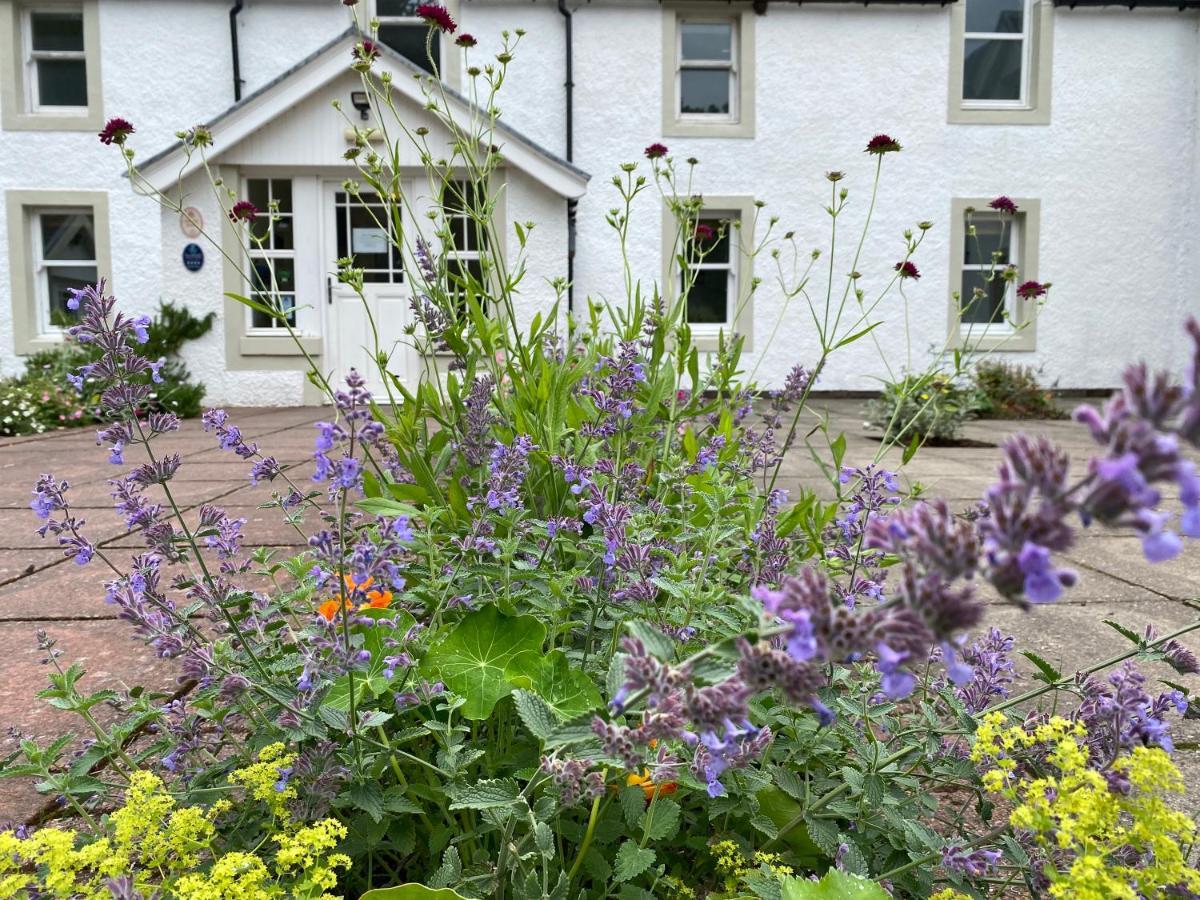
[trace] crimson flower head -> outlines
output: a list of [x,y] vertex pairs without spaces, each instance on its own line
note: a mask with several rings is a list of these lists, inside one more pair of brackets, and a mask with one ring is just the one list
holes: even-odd
[[715,238],[715,233],[712,227],[706,224],[701,223],[695,227],[694,236],[694,240],[698,242],[706,242],[711,241]]
[[458,36],[455,42],[457,46],[468,48],[475,47],[479,41],[472,35],[464,32]]
[[231,221],[235,223],[242,221],[249,223],[254,222],[258,216],[259,210],[254,204],[247,200],[240,200],[235,203],[231,209],[229,215]]
[[1019,285],[1016,290],[1017,296],[1023,299],[1035,299],[1046,294],[1047,290],[1047,286],[1034,280],[1029,280]]
[[422,19],[429,25],[447,33],[452,33],[456,30],[457,26],[445,7],[438,4],[426,3],[417,6],[416,15]]
[[994,210],[1001,213],[1014,214],[1017,212],[1018,208],[1014,201],[1006,195],[1001,195],[990,201],[989,207]]
[[655,142],[645,148],[644,154],[647,158],[652,160],[661,158],[666,156],[669,152],[667,146],[659,142]]
[[118,117],[109,118],[102,131],[98,135],[101,142],[106,145],[123,145],[127,137],[135,131],[134,125],[126,119]]
[[913,262],[909,260],[905,260],[895,264],[894,269],[898,272],[901,279],[910,278],[916,280],[920,278],[920,272]]
[[902,148],[898,141],[886,134],[876,134],[868,143],[865,152],[877,155],[881,155],[892,152],[899,152]]
[[342,0],[343,5],[350,7],[358,4],[358,0]]
[[376,43],[368,39],[364,39],[352,49],[352,54],[357,63],[369,65],[375,59],[379,56],[379,49]]

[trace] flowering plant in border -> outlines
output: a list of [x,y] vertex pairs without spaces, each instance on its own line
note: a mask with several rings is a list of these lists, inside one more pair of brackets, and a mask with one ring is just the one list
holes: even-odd
[[[1140,706],[1137,732],[1110,720],[1108,739],[1167,748],[1172,704],[1143,697],[1132,674],[1110,689],[1047,675],[1048,685],[1012,697],[1011,641],[981,629],[983,581],[1023,607],[1057,600],[1076,580],[1056,559],[1075,540],[1076,522],[1138,531],[1150,560],[1167,558],[1200,532],[1198,479],[1180,446],[1200,442],[1200,374],[1178,383],[1135,366],[1105,411],[1081,411],[1100,448],[1085,477],[1072,483],[1065,456],[1047,440],[1013,437],[982,515],[958,516],[943,502],[910,502],[883,457],[850,461],[845,437],[821,430],[809,396],[839,348],[873,334],[902,279],[890,260],[875,268],[855,254],[848,278],[817,285],[814,262],[771,217],[714,228],[742,254],[775,258],[786,298],[809,303],[821,343],[818,359],[797,363],[782,390],[761,398],[741,370],[743,337],[723,334],[711,361],[701,360],[686,315],[693,268],[715,242],[696,234],[701,203],[692,185],[695,161],[677,162],[661,144],[616,175],[609,221],[623,252],[626,295],[619,307],[590,299],[579,318],[558,309],[524,324],[516,313],[525,253],[506,260],[489,182],[498,165],[495,97],[517,42],[508,34],[496,65],[472,74],[481,103],[458,122],[437,80],[426,81],[431,110],[456,137],[444,162],[425,152],[429,195],[444,198],[428,233],[396,236],[414,286],[412,342],[427,369],[415,387],[390,376],[387,347],[372,347],[384,392],[375,397],[358,371],[332,382],[314,365],[309,377],[331,401],[304,468],[282,465],[233,414],[210,409],[202,423],[216,445],[246,462],[247,477],[307,549],[291,557],[248,547],[242,520],[213,505],[182,511],[173,484],[183,460],[157,449],[179,421],[147,406],[156,369],[140,352],[145,324],[122,315],[100,285],[86,292],[77,335],[105,351],[89,374],[101,384],[114,507],[147,546],[127,561],[91,540],[65,481],[46,473],[30,503],[46,535],[81,564],[106,568],[105,599],[159,655],[179,661],[179,692],[81,692],[81,666],[60,667],[51,638],[42,639],[52,677],[45,699],[78,715],[89,741],[73,755],[69,737],[44,748],[27,741],[5,774],[31,775],[84,823],[151,771],[191,808],[232,789],[255,798],[231,831],[248,845],[275,821],[340,821],[348,893],[414,881],[469,897],[654,897],[676,889],[711,894],[735,877],[760,896],[777,897],[784,868],[803,879],[831,869],[874,878],[901,895],[926,896],[942,882],[983,890],[994,876],[1033,884],[1036,877],[988,814],[987,786],[962,749],[984,711],[1019,706],[1059,689]],[[629,222],[647,195],[677,217],[678,292],[645,290],[628,261]],[[347,193],[385,196],[388,216],[403,214],[387,160],[362,133]],[[395,113],[389,140],[423,146],[428,134],[407,129],[374,65],[382,52],[367,33],[354,63],[377,110]],[[780,484],[783,455],[802,441],[827,472],[831,501],[804,485],[790,497]],[[451,215],[476,231],[483,258],[477,272],[453,266]],[[1174,635],[1142,637],[1129,655],[1167,659],[1189,669]],[[1186,509],[1178,525],[1158,509],[1162,486],[1174,483]],[[832,221],[845,214],[848,176],[830,172]],[[878,177],[900,143],[883,135],[868,146]],[[292,329],[280,297],[243,301]],[[362,271],[342,260],[338,279],[362,295]],[[726,871],[730,848],[768,871]],[[930,226],[923,222],[901,242],[908,260]],[[536,226],[520,222],[513,230],[522,249]],[[103,703],[117,714],[105,727],[91,710]],[[218,184],[227,214],[243,201]],[[188,152],[206,153],[207,139],[188,138]],[[138,186],[132,146],[120,144]]]

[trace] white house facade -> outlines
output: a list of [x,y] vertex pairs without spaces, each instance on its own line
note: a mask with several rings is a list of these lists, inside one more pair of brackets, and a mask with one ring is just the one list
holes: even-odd
[[[604,215],[619,201],[611,176],[657,141],[677,160],[696,158],[692,185],[713,221],[739,220],[741,246],[789,231],[802,254],[828,247],[829,170],[841,171],[850,198],[840,222],[835,278],[845,277],[870,198],[876,158],[862,151],[873,134],[891,134],[905,149],[888,155],[859,269],[867,295],[884,287],[904,253],[904,231],[933,222],[912,259],[922,272],[880,309],[879,347],[902,349],[905,304],[915,362],[968,334],[1008,360],[1042,367],[1044,379],[1066,388],[1112,387],[1124,362],[1139,356],[1176,369],[1185,364],[1184,316],[1200,312],[1200,0],[930,0],[810,3],[641,0],[456,0],[449,12],[480,44],[465,52],[444,36],[436,50],[452,102],[461,105],[467,65],[492,59],[503,29],[523,31],[503,89],[499,215],[509,236],[503,254],[519,252],[512,223],[533,222],[519,316],[548,310],[556,297],[550,280],[570,277],[576,309],[590,297],[618,301],[624,292],[620,250]],[[17,373],[29,353],[62,339],[54,319],[69,286],[104,274],[126,307],[148,313],[163,299],[219,314],[217,328],[185,349],[185,359],[217,403],[282,404],[318,401],[303,375],[310,357],[328,373],[366,365],[366,312],[331,276],[338,258],[351,254],[373,274],[365,294],[388,345],[410,324],[408,262],[392,255],[366,201],[345,195],[352,135],[334,101],[355,117],[352,16],[379,18],[383,52],[375,67],[392,72],[400,114],[442,140],[414,78],[427,31],[404,0],[159,0],[0,0],[0,374]],[[746,336],[746,369],[768,388],[819,353],[807,306],[784,291],[769,253],[753,259],[735,250],[709,262],[691,310],[699,336],[734,330]],[[241,274],[183,218],[135,190],[112,148],[101,146],[96,134],[112,115],[136,124],[132,145],[147,182],[189,206],[225,249],[237,239],[209,185],[210,174],[260,207],[277,201],[282,223],[263,250],[292,304],[305,353],[276,326],[225,296],[250,291]],[[962,322],[953,297],[980,283],[980,261],[966,241],[968,214],[980,240],[1029,279],[1054,285],[1041,309],[996,291]],[[645,286],[670,280],[667,213],[656,191],[639,196],[629,238],[632,263]],[[873,390],[888,372],[871,340],[841,350],[822,378],[824,390]],[[203,122],[213,133],[208,171],[180,148],[175,133]],[[399,161],[417,212],[402,228],[422,230],[421,204],[431,204],[416,155]],[[1020,209],[1000,239],[985,203],[1003,193]],[[414,379],[422,361],[396,353],[393,368]],[[1010,335],[999,310],[1024,326]]]

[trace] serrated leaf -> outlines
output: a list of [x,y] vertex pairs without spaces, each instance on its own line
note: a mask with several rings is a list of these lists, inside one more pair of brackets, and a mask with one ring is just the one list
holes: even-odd
[[526,728],[541,742],[545,742],[557,729],[559,722],[552,708],[539,696],[531,691],[523,689],[516,689],[513,694],[514,702],[519,715]]
[[519,784],[512,778],[482,780],[471,785],[455,786],[449,791],[452,801],[449,807],[452,810],[463,809],[493,809],[514,805],[520,796]]
[[647,848],[640,848],[633,841],[627,841],[622,844],[617,853],[614,868],[614,877],[619,882],[629,881],[646,871],[654,862],[656,857],[654,850]]
[[832,868],[818,881],[789,877],[782,881],[782,900],[890,900],[890,895],[876,882]]
[[378,823],[382,820],[385,809],[383,794],[378,784],[374,782],[356,782],[351,784],[338,799],[338,806],[350,806],[365,812],[374,822]]
[[621,789],[619,795],[619,800],[626,823],[631,829],[639,828],[646,809],[646,800],[645,793],[640,786],[628,786]]
[[[674,659],[675,649],[675,643],[660,630],[641,620],[631,620],[625,624],[631,635],[642,642],[648,652],[659,660],[669,662]],[[661,579],[655,579],[656,583]]]
[[508,667],[519,654],[529,652],[540,652],[545,636],[545,626],[532,616],[507,617],[501,615],[493,604],[470,614],[435,642],[422,662],[422,671],[429,677],[442,681],[448,688],[465,699],[460,713],[467,719],[487,719],[498,701],[511,693],[513,687],[506,674]]
[[1039,674],[1034,676],[1036,680],[1042,681],[1047,684],[1052,684],[1058,682],[1062,677],[1060,672],[1053,666],[1037,654],[1030,651],[1022,651],[1022,655],[1031,661],[1039,671]]
[[1107,625],[1114,630],[1138,646],[1142,646],[1143,642],[1142,636],[1128,628],[1113,620],[1104,618],[1103,623]]
[[646,820],[649,840],[658,841],[672,838],[678,830],[681,818],[681,811],[679,805],[675,801],[660,796],[653,804],[651,818],[651,811],[647,812]]

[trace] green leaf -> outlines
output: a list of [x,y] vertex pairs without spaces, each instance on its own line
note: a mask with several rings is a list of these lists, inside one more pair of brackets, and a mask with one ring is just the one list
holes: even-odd
[[351,784],[339,800],[344,799],[344,803],[339,802],[338,806],[348,806],[362,810],[376,823],[382,820],[385,808],[383,796],[378,784],[374,782],[356,782]]
[[832,349],[837,349],[854,342],[869,333],[881,324],[883,320],[880,320],[863,329],[844,338],[835,345]]
[[676,646],[673,641],[661,631],[642,620],[632,620],[626,623],[630,634],[639,640],[651,654],[660,660],[669,662],[674,659]]
[[510,682],[533,691],[563,720],[569,720],[600,707],[602,699],[598,689],[591,679],[583,670],[571,666],[565,654],[560,649],[544,655],[540,650],[524,652],[512,660],[505,673]]
[[482,780],[469,785],[455,786],[448,791],[453,799],[449,807],[452,810],[463,809],[496,809],[514,805],[520,796],[520,790],[517,781],[512,778]]
[[830,869],[821,880],[816,882],[805,879],[787,878],[782,881],[782,900],[889,900],[890,896],[880,885],[873,881],[835,869]]
[[1107,625],[1129,640],[1137,646],[1142,646],[1144,642],[1143,637],[1137,633],[1113,620],[1104,618],[1103,623]]
[[619,882],[630,881],[648,869],[655,862],[655,852],[647,848],[640,848],[633,841],[625,841],[617,852],[614,870],[614,877]]
[[648,811],[646,820],[649,824],[648,833],[648,839],[652,841],[666,840],[674,836],[679,828],[681,813],[678,803],[668,798],[659,796],[655,801],[652,808],[653,816]]
[[498,701],[511,693],[513,686],[505,672],[518,655],[528,652],[540,653],[545,636],[545,626],[532,616],[508,617],[501,615],[494,605],[490,605],[467,616],[435,642],[422,663],[422,672],[441,682],[465,699],[461,714],[468,719],[487,719]]
[[372,514],[392,517],[399,516],[415,517],[421,512],[415,507],[397,500],[383,497],[373,497],[358,501],[356,505],[365,511]]
[[1028,659],[1038,668],[1039,674],[1034,676],[1036,680],[1042,681],[1047,684],[1052,684],[1061,680],[1062,676],[1058,670],[1040,656],[1030,651],[1022,651],[1022,655]]
[[910,440],[902,455],[902,464],[907,464],[915,455],[920,447],[921,439],[921,435],[914,431]]
[[529,690],[519,689],[513,693],[515,705],[522,722],[526,727],[539,741],[543,742],[552,735],[559,725],[558,720],[553,710],[548,703],[535,693]]
[[834,468],[840,472],[845,454],[847,444],[845,434],[840,432],[837,437],[830,445]]

